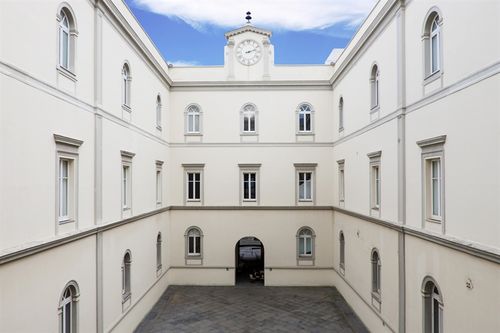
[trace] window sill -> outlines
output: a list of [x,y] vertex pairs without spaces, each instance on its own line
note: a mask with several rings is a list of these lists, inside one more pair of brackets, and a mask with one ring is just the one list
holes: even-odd
[[62,219],[59,219],[58,223],[60,224],[58,225],[62,225],[71,223],[75,222],[75,220],[71,218],[66,218]]
[[128,301],[129,299],[130,301],[131,296],[131,292],[129,292],[127,293],[122,295],[122,304]]
[[241,131],[240,136],[258,136],[258,134],[255,130],[254,132],[242,132]]
[[314,257],[311,255],[299,255],[298,258],[298,260],[302,261],[306,260],[310,261],[314,260]]
[[314,132],[310,131],[307,132],[305,131],[301,132],[297,132],[296,135],[299,136],[314,136],[315,134]]
[[158,125],[157,124],[156,128],[158,131],[162,131],[162,126]]
[[190,259],[201,259],[201,254],[187,254],[187,258]]
[[73,82],[77,82],[77,80],[76,76],[71,70],[67,69],[64,67],[60,65],[59,64],[56,68],[59,73],[69,79],[73,81]]
[[201,199],[187,199],[186,202],[189,203],[197,203],[201,202]]
[[131,111],[132,111],[130,106],[123,104],[122,105],[122,110],[127,111],[125,112],[131,113]]
[[441,219],[431,218],[426,218],[425,221],[431,223],[437,224],[441,224],[442,222],[442,220]]
[[340,127],[338,130],[339,133],[343,133],[344,129],[344,127]]
[[342,275],[345,275],[345,268],[343,264],[340,264],[339,266],[339,270]]
[[257,202],[257,199],[243,199],[242,202],[245,203],[253,203]]
[[377,106],[371,107],[370,112],[370,114],[376,113],[380,111],[380,107],[378,104]]
[[186,136],[200,136],[204,135],[200,132],[189,132],[184,134]]
[[442,77],[443,73],[442,70],[439,70],[435,72],[427,75],[424,80],[423,84],[424,86],[435,81],[436,80]]

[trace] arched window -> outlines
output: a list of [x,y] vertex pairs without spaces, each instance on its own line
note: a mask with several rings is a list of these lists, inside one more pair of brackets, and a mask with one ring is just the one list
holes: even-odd
[[340,270],[343,274],[345,270],[345,240],[343,232],[341,231],[339,235],[339,243],[340,247],[339,254],[340,255],[339,262]]
[[161,126],[162,120],[162,106],[160,94],[157,95],[156,104],[156,125],[157,129],[161,130],[162,128],[162,124]]
[[424,45],[424,56],[425,76],[428,77],[440,71],[442,67],[441,60],[442,62],[442,43],[441,45],[442,18],[437,8],[433,8],[427,16],[424,25],[424,30],[422,38]]
[[196,105],[191,105],[187,107],[186,116],[186,132],[189,134],[196,134],[201,133],[201,113],[200,108]]
[[422,287],[423,303],[424,329],[424,333],[439,333],[443,332],[443,302],[442,295],[438,286],[434,280],[430,277],[426,277],[423,281]]
[[376,64],[372,67],[370,79],[371,99],[371,110],[373,110],[379,107],[379,69],[377,65]]
[[304,103],[299,106],[298,111],[298,132],[301,133],[308,133],[312,132],[312,118],[313,112],[312,107],[308,104]]
[[79,296],[79,291],[78,284],[74,281],[70,281],[66,286],[63,291],[59,304],[59,310],[60,332],[65,333],[77,333],[77,304]]
[[339,110],[339,132],[344,130],[344,104],[343,97],[340,97],[338,108]]
[[156,264],[157,272],[161,271],[162,267],[162,239],[161,232],[159,232],[157,236],[156,245]]
[[371,256],[372,274],[372,293],[374,296],[378,296],[378,298],[380,298],[381,286],[381,262],[378,250],[374,249],[373,248]]
[[132,263],[131,259],[131,255],[130,251],[127,251],[124,256],[123,258],[122,267],[122,300],[124,301],[128,300],[131,296],[131,263]]
[[202,246],[201,235],[202,237],[201,231],[197,228],[193,227],[188,230],[187,235],[187,256],[192,256],[194,257],[201,256],[202,252]]
[[314,255],[314,243],[315,235],[312,229],[308,227],[303,227],[298,230],[296,237],[297,237],[297,251],[299,260],[309,259],[313,259]]
[[252,104],[245,104],[242,109],[241,111],[242,127],[242,133],[249,134],[251,134],[256,133],[257,129],[257,123],[256,116],[257,118],[256,112],[257,114],[256,107]]
[[122,68],[122,103],[126,108],[130,109],[130,97],[131,91],[130,87],[131,81],[130,69],[129,64],[125,63]]
[[77,34],[75,21],[74,16],[70,8],[65,4],[64,6],[60,7],[57,15],[58,25],[58,34],[59,52],[59,56],[58,63],[60,67],[72,72],[74,71],[74,61],[75,47]]

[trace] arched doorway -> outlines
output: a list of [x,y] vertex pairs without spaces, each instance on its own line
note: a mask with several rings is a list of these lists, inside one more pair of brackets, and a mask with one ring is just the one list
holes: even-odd
[[235,250],[235,284],[238,285],[244,284],[249,285],[264,285],[264,247],[261,241],[255,237],[243,237],[236,243]]

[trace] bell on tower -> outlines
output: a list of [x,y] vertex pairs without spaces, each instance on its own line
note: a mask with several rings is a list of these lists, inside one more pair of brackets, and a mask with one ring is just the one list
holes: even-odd
[[252,20],[251,13],[250,11],[247,11],[245,19],[247,20],[246,24],[249,25],[251,24],[251,18]]

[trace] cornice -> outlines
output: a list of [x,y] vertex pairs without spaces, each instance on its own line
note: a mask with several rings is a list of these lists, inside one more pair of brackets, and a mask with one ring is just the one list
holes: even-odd
[[255,88],[268,89],[269,87],[288,88],[292,87],[295,88],[309,87],[322,88],[327,88],[328,90],[332,90],[331,84],[329,80],[276,80],[272,81],[267,81],[175,81],[171,84],[172,89],[187,88],[239,88],[243,89],[250,88]]
[[231,31],[230,31],[226,33],[225,34],[226,39],[230,39],[229,38],[246,32],[252,32],[263,35],[267,37],[271,37],[273,32],[266,30],[250,25],[246,25],[242,27]]

